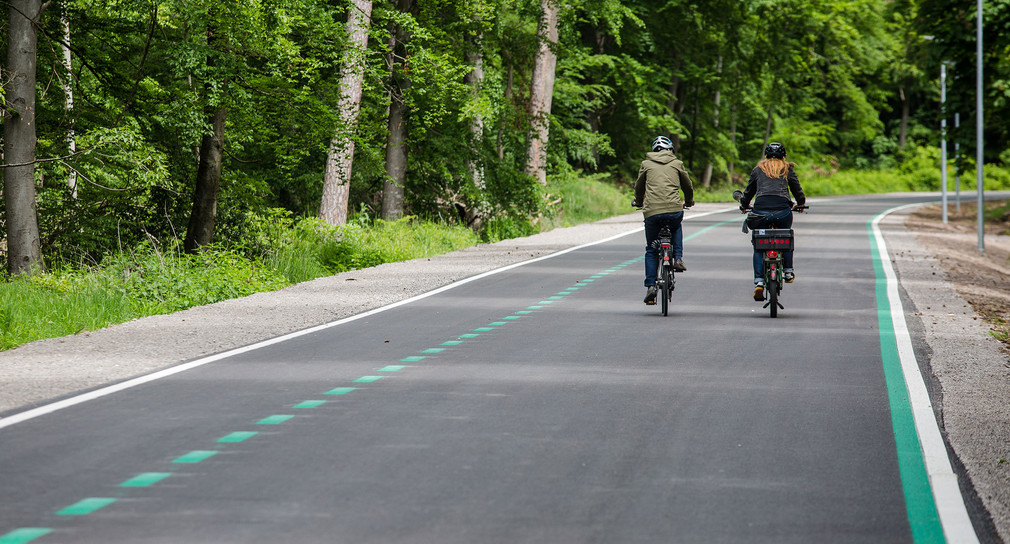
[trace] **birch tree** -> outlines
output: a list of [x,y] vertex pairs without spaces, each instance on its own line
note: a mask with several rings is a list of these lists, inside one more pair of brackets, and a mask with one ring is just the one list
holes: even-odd
[[534,177],[540,184],[546,184],[546,147],[549,135],[549,121],[557,60],[555,49],[558,42],[558,23],[560,8],[555,0],[540,0],[540,13],[537,32],[538,46],[532,76],[532,85],[530,99],[531,134],[527,157],[527,174]]
[[345,29],[348,36],[348,47],[345,53],[341,72],[340,97],[338,104],[339,127],[331,140],[325,166],[319,217],[328,223],[336,225],[346,223],[354,152],[354,143],[353,136],[361,101],[365,68],[365,58],[372,8],[372,0],[352,0]]
[[12,276],[30,274],[43,268],[36,204],[35,171],[36,127],[36,100],[37,26],[43,9],[40,0],[12,0],[9,4],[8,31],[8,49],[6,75],[9,79],[5,89],[4,132],[4,197],[5,203],[8,258],[8,271]]

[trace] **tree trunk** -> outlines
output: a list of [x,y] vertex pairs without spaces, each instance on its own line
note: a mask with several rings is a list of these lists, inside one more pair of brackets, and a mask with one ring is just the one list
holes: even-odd
[[[407,119],[409,112],[405,100],[405,93],[411,84],[408,74],[406,44],[411,37],[400,25],[393,23],[390,28],[389,51],[387,63],[389,70],[390,103],[387,124],[388,130],[385,161],[386,177],[383,186],[380,216],[383,220],[392,221],[402,217],[404,210],[405,190],[408,155],[407,138],[408,134]],[[397,7],[403,13],[409,12],[412,6],[413,0],[398,0]]]
[[37,42],[36,24],[41,15],[41,0],[13,0],[9,3],[7,76],[10,80],[5,88],[4,159],[6,165],[17,165],[4,168],[4,191],[9,274],[13,276],[33,273],[42,269],[42,262],[36,203],[34,172],[36,137],[35,125]]
[[[478,109],[470,123],[471,143],[471,158],[468,162],[468,167],[476,192],[476,201],[471,203],[467,206],[462,219],[475,231],[479,232],[481,228],[488,209],[485,191],[486,187],[485,174],[481,159],[484,136],[484,120]],[[483,46],[482,33],[478,32],[467,40],[469,46],[466,55],[467,62],[472,66],[472,70],[465,76],[464,81],[471,89],[471,94],[475,101],[479,99],[484,83]]]
[[[507,106],[511,105],[511,101],[513,92],[514,74],[514,66],[511,57],[505,51],[505,56],[508,62],[506,80],[506,86],[504,92],[504,102]],[[500,160],[504,158],[504,125],[499,123],[499,128],[497,136],[497,155]]]
[[344,55],[343,66],[341,71],[340,96],[338,103],[338,113],[340,125],[331,141],[325,167],[319,217],[327,223],[335,225],[346,223],[354,149],[353,136],[360,107],[362,93],[367,46],[368,32],[370,25],[372,6],[372,0],[353,0],[346,25],[346,31],[349,37],[349,46]]
[[903,88],[899,88],[899,94],[901,101],[902,107],[899,138],[899,150],[903,151],[906,145],[907,129],[910,113],[910,109],[909,102]]
[[773,121],[774,104],[769,105],[766,122],[766,128],[764,138],[764,142],[762,147],[760,151],[760,157],[764,157],[764,151],[767,147],[770,141],[771,134]]
[[216,212],[222,167],[224,132],[227,109],[222,106],[215,110],[208,107],[208,113],[212,115],[212,133],[204,135],[200,150],[200,160],[198,170],[192,211],[184,244],[184,250],[188,253],[193,253],[201,247],[212,243],[216,217]]
[[532,77],[532,84],[530,104],[531,133],[526,172],[535,178],[538,183],[546,185],[546,149],[549,133],[549,124],[557,58],[554,49],[558,41],[558,21],[560,8],[555,0],[541,0],[541,12],[537,33],[539,46],[536,56]]
[[[66,73],[66,78],[63,85],[65,100],[65,110],[67,115],[68,123],[66,138],[69,154],[73,155],[76,151],[75,124],[73,94],[72,54],[69,46],[71,38],[69,19],[64,8],[61,19],[64,43],[60,45],[62,49],[62,63]],[[67,183],[73,199],[77,199],[77,173],[76,169],[71,168],[68,174]]]
[[737,113],[737,107],[735,102],[731,102],[731,106],[730,110],[731,114],[729,133],[732,154],[728,162],[727,168],[729,180],[731,184],[734,182],[735,158],[737,154],[736,143]]
[[[713,128],[717,133],[719,122],[719,110],[721,98],[721,82],[717,79],[716,84],[717,86],[714,97],[713,124]],[[708,188],[711,186],[712,175],[713,171],[713,162],[708,162],[705,169],[702,182],[703,187]],[[723,58],[720,54],[717,63],[717,75],[721,75]]]

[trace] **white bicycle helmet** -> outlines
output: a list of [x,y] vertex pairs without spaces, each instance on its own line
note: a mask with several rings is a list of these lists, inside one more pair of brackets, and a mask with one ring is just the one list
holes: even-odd
[[657,136],[652,143],[652,151],[668,150],[673,151],[674,149],[674,144],[668,137],[664,136]]

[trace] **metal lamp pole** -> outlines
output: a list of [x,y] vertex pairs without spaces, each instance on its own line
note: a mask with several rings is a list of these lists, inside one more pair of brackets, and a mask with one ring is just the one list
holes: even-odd
[[947,123],[946,118],[945,104],[946,92],[946,64],[941,62],[940,71],[941,97],[941,184],[942,206],[942,223],[948,224],[948,209],[947,187],[948,183],[947,162],[946,127]]
[[983,37],[982,33],[983,19],[982,9],[983,1],[977,0],[977,23],[976,27],[977,39],[976,61],[977,65],[976,114],[976,156],[978,228],[978,248],[980,252],[984,252],[984,170],[983,101],[983,64],[982,47]]

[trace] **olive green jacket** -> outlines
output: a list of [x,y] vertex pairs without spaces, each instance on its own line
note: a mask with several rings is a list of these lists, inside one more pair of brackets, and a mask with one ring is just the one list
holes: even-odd
[[[635,201],[641,206],[645,218],[658,214],[684,211],[684,207],[693,206],[693,185],[682,161],[677,158],[672,151],[647,152],[647,158],[642,163],[635,187]],[[681,190],[684,195],[682,201]]]

